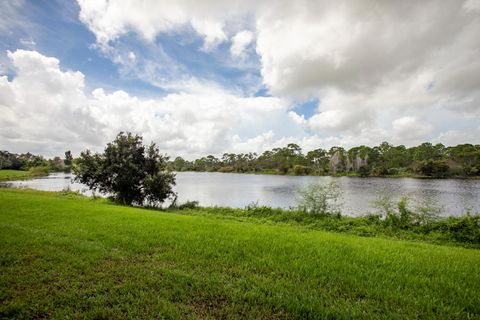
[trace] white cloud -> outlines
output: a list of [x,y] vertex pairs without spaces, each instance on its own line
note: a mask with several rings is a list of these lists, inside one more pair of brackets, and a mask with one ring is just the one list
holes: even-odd
[[297,113],[293,111],[289,111],[288,114],[293,120],[297,125],[303,125],[307,124],[307,120],[305,119],[304,115],[300,115]]
[[[415,4],[395,1],[381,1],[362,0],[353,2],[307,1],[300,5],[294,1],[284,7],[274,6],[259,14],[257,20],[257,50],[262,59],[262,74],[265,82],[274,94],[307,96],[318,95],[320,90],[330,87],[351,91],[367,91],[387,82],[398,81],[421,72],[432,71],[437,81],[449,79],[447,74],[456,70],[462,57],[468,57],[474,48],[478,49],[480,42],[478,37],[474,38],[480,27],[479,14],[462,9],[463,1],[452,0],[439,2],[435,0],[416,2]],[[450,60],[449,66],[444,64]]]
[[246,11],[248,3],[238,2],[234,3],[210,0],[206,1],[185,0],[173,1],[146,1],[124,0],[77,0],[81,8],[80,18],[96,36],[99,43],[105,44],[116,39],[132,30],[139,34],[148,41],[153,41],[159,33],[191,28],[204,38],[204,49],[208,50],[227,39],[225,31],[225,22]]
[[[79,0],[81,21],[96,35],[98,47],[119,66],[120,74],[140,79],[171,92],[163,98],[146,100],[121,91],[109,93],[97,89],[92,95],[84,92],[84,77],[80,72],[62,71],[57,60],[32,52],[20,51],[10,54],[17,75],[10,81],[5,77],[0,81],[1,143],[16,149],[40,141],[60,151],[62,141],[76,139],[79,145],[87,144],[99,146],[119,130],[137,131],[162,144],[165,149],[188,155],[200,155],[235,150],[255,151],[289,141],[316,148],[334,144],[349,146],[361,144],[376,144],[384,140],[410,145],[434,138],[449,141],[476,140],[480,116],[480,36],[479,0],[376,1],[372,0],[340,1],[315,0],[279,1],[249,0],[245,1],[195,0],[161,1]],[[258,59],[259,70],[249,71],[243,79],[255,79],[253,87],[257,88],[259,77],[272,96],[261,98],[224,88],[213,82],[193,76],[190,70],[165,52],[156,37],[159,33],[189,34],[193,31],[205,39],[198,49],[217,57],[241,60],[255,49],[257,55],[249,55],[247,60]],[[313,116],[307,118],[289,105],[318,98],[319,104]],[[133,33],[148,41],[142,50],[135,50],[119,39]],[[74,126],[67,124],[77,112],[83,116]],[[60,127],[54,133],[46,129],[56,126]],[[82,138],[82,130],[87,133],[88,138]],[[216,54],[214,48],[226,51]],[[231,39],[230,48],[225,42]]]
[[434,143],[441,143],[447,146],[455,146],[455,145],[468,143],[475,144],[480,144],[480,127],[474,128],[476,129],[466,131],[458,130],[449,130],[440,134],[435,138],[433,140]]
[[[151,40],[161,32],[183,32],[188,25],[205,38],[204,46],[209,47],[213,44],[224,41],[233,33],[230,51],[234,57],[240,57],[251,41],[256,41],[255,46],[261,62],[261,73],[263,81],[273,95],[296,99],[318,98],[323,101],[333,91],[346,99],[368,97],[365,101],[358,99],[356,106],[370,114],[375,114],[379,108],[399,108],[413,101],[412,109],[420,105],[430,107],[439,105],[463,112],[478,113],[480,102],[480,60],[477,55],[480,48],[480,13],[477,0],[427,0],[415,3],[391,0],[379,2],[372,0],[346,1],[309,0],[299,1],[227,1],[213,0],[205,1],[181,0],[173,2],[149,1],[108,1],[79,0],[81,10],[80,17],[96,35],[99,42],[109,42],[132,30]],[[330,115],[348,113],[328,107],[317,120],[323,128],[320,119]],[[253,20],[253,33],[240,28],[249,20]],[[404,89],[414,95],[404,96]],[[374,100],[376,105],[369,105]]]
[[239,32],[233,37],[232,38],[232,43],[230,48],[230,52],[233,57],[238,58],[242,58],[245,56],[245,52],[248,46],[250,45],[254,38],[253,33],[247,30],[242,30],[244,31]]
[[[11,81],[5,76],[0,77],[0,145],[5,149],[15,152],[38,152],[49,156],[62,154],[67,149],[77,152],[86,148],[100,149],[120,131],[131,131],[143,135],[147,141],[155,141],[163,151],[175,156],[180,155],[190,158],[211,154],[220,155],[225,152],[260,152],[275,147],[280,147],[292,142],[298,143],[306,150],[337,145],[348,147],[361,144],[373,145],[385,140],[409,145],[416,144],[436,136],[436,140],[446,139],[444,143],[478,142],[478,124],[472,128],[462,130],[453,128],[446,132],[436,129],[434,125],[408,108],[401,108],[395,112],[373,113],[371,109],[353,108],[358,101],[366,101],[366,105],[378,108],[389,95],[389,90],[384,90],[386,96],[377,100],[377,94],[370,98],[360,94],[348,96],[332,91],[325,94],[325,99],[319,105],[320,113],[309,119],[291,110],[288,100],[272,97],[247,97],[227,90],[215,84],[192,79],[172,85],[175,92],[157,99],[144,99],[133,96],[123,91],[106,92],[99,87],[90,94],[86,93],[84,75],[79,71],[61,70],[59,60],[45,56],[35,51],[19,50],[7,53],[16,72]],[[444,116],[452,121],[459,119],[455,113],[447,110]],[[373,116],[378,117],[391,116],[382,120],[386,125],[372,123]],[[422,103],[421,96],[411,100]],[[308,134],[307,128],[314,130],[314,134]]]
[[8,55],[16,69],[16,75],[12,81],[8,81],[7,77],[1,77],[0,94],[0,112],[2,116],[0,120],[0,144],[6,149],[14,151],[19,150],[46,153],[50,153],[61,145],[65,146],[70,144],[77,148],[82,144],[94,144],[100,142],[102,134],[102,124],[93,119],[88,108],[88,102],[83,92],[84,84],[84,77],[80,72],[64,71],[59,70],[59,61],[54,58],[48,58],[34,51],[17,50],[13,53],[9,52]]
[[26,23],[25,19],[19,14],[20,9],[25,1],[20,0],[16,1],[0,1],[0,12],[2,12],[2,17],[0,20],[0,33],[12,33],[13,29],[22,24]]
[[136,56],[131,50],[128,55],[128,57],[131,62],[135,62],[136,60]]
[[433,131],[433,126],[425,121],[421,121],[415,117],[406,116],[401,118],[394,120],[392,124],[393,129],[395,138],[398,141],[406,141],[420,143]]
[[[49,155],[61,154],[69,148],[76,152],[88,147],[99,150],[120,131],[130,131],[142,134],[147,141],[155,141],[163,151],[175,155],[180,154],[188,157],[204,155],[208,153],[220,154],[227,150],[238,150],[250,142],[258,141],[257,135],[270,140],[269,128],[275,128],[279,122],[284,126],[295,128],[295,122],[288,116],[288,104],[283,99],[262,97],[242,97],[217,86],[193,82],[186,86],[184,90],[155,99],[142,99],[121,91],[107,93],[101,88],[94,90],[91,95],[86,94],[83,73],[61,70],[57,59],[46,57],[35,51],[18,50],[8,54],[17,73],[11,82],[5,76],[0,78],[0,111],[2,115],[0,122],[0,143],[2,147],[15,152],[39,152]],[[295,129],[287,129],[285,132],[295,133]]]
[[31,50],[35,49],[36,45],[36,42],[31,38],[22,38],[19,40],[22,46],[28,49],[32,49]]

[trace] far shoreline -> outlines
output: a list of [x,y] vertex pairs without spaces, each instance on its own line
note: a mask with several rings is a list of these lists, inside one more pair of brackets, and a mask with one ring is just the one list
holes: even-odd
[[263,171],[253,172],[255,171],[241,172],[212,171],[197,171],[193,170],[179,171],[172,171],[178,173],[219,173],[223,174],[226,173],[230,174],[263,175],[283,176],[300,177],[304,176],[319,177],[332,177],[337,178],[341,177],[358,178],[364,179],[371,178],[378,178],[393,179],[408,178],[424,180],[450,180],[448,179],[457,180],[480,180],[480,176],[466,176],[464,177],[460,176],[438,177],[423,176],[414,174],[396,175],[375,175],[363,176],[356,174],[349,174],[351,173],[329,175],[311,174],[306,174],[298,175],[290,173],[283,174],[277,172]]

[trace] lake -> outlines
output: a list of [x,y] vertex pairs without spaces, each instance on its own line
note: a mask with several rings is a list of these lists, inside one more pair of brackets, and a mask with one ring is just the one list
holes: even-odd
[[[406,178],[370,178],[336,177],[292,176],[192,172],[177,173],[177,185],[175,189],[178,194],[178,202],[182,203],[188,200],[198,200],[202,206],[225,206],[242,208],[249,204],[254,203],[276,207],[288,208],[296,205],[296,190],[313,183],[327,184],[331,181],[336,181],[342,193],[341,204],[342,213],[346,215],[358,215],[375,212],[373,201],[381,194],[391,194],[396,200],[403,195],[407,195],[415,202],[419,203],[427,201],[440,208],[443,215],[461,215],[468,209],[475,213],[480,212],[480,180],[465,180],[455,179],[433,180]],[[52,191],[60,191],[68,187],[73,190],[91,194],[85,186],[71,181],[72,174],[55,173],[45,177],[35,179],[3,183],[4,186]]]

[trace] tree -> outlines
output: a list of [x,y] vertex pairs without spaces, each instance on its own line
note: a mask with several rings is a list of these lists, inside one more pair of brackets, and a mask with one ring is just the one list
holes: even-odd
[[438,178],[442,178],[447,176],[448,175],[449,167],[445,160],[430,160],[426,161],[422,161],[419,168],[419,171],[423,174],[427,176]]
[[454,147],[449,147],[447,151],[449,158],[458,163],[462,167],[465,174],[468,175],[473,175],[478,174],[478,169],[476,169],[480,167],[480,145],[465,144],[461,144],[463,145],[458,145]]
[[329,157],[327,151],[323,149],[319,148],[308,152],[306,156],[308,163],[313,169],[315,173],[324,173],[328,171],[329,161]]
[[175,195],[172,188],[175,184],[175,174],[165,171],[167,157],[161,155],[157,146],[153,143],[147,147],[143,145],[141,136],[120,132],[113,142],[109,143],[102,154],[93,154],[88,150],[81,153],[74,166],[75,180],[86,185],[91,189],[104,193],[112,194],[117,202],[127,205],[136,204],[141,205],[146,201],[152,204],[158,204]]
[[65,152],[65,157],[64,164],[68,166],[70,166],[72,164],[73,158],[72,154],[70,150],[69,150]]
[[56,172],[58,172],[64,170],[65,166],[64,160],[63,160],[59,157],[57,156],[50,160],[48,160],[49,165],[48,165],[50,170]]
[[175,159],[172,163],[172,169],[176,171],[186,171],[188,168],[188,162],[184,159],[183,158],[178,156]]
[[428,142],[427,142],[415,147],[410,148],[412,154],[413,160],[419,163],[432,160],[442,160],[445,155],[445,146],[442,144],[438,144],[434,145]]

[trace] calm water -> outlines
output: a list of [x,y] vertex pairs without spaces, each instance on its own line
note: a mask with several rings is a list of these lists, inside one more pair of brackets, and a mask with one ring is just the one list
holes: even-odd
[[[296,205],[296,190],[312,183],[327,183],[331,181],[337,181],[342,192],[342,214],[356,215],[375,212],[372,202],[382,193],[391,194],[394,198],[398,198],[402,195],[407,195],[417,202],[430,201],[440,208],[444,215],[456,215],[464,213],[467,208],[476,213],[480,211],[480,180],[459,180],[455,179],[439,180],[426,180],[406,178],[391,179],[379,178],[325,177],[257,175],[221,173],[207,173],[186,172],[177,174],[177,183],[176,190],[179,196],[179,203],[189,200],[198,200],[202,206],[226,206],[242,208],[255,201],[260,205],[288,208]],[[9,187],[30,188],[51,191],[60,191],[68,186],[72,190],[77,190],[89,194],[86,186],[76,183],[72,183],[70,174],[56,173],[47,177],[31,180],[8,182]]]

